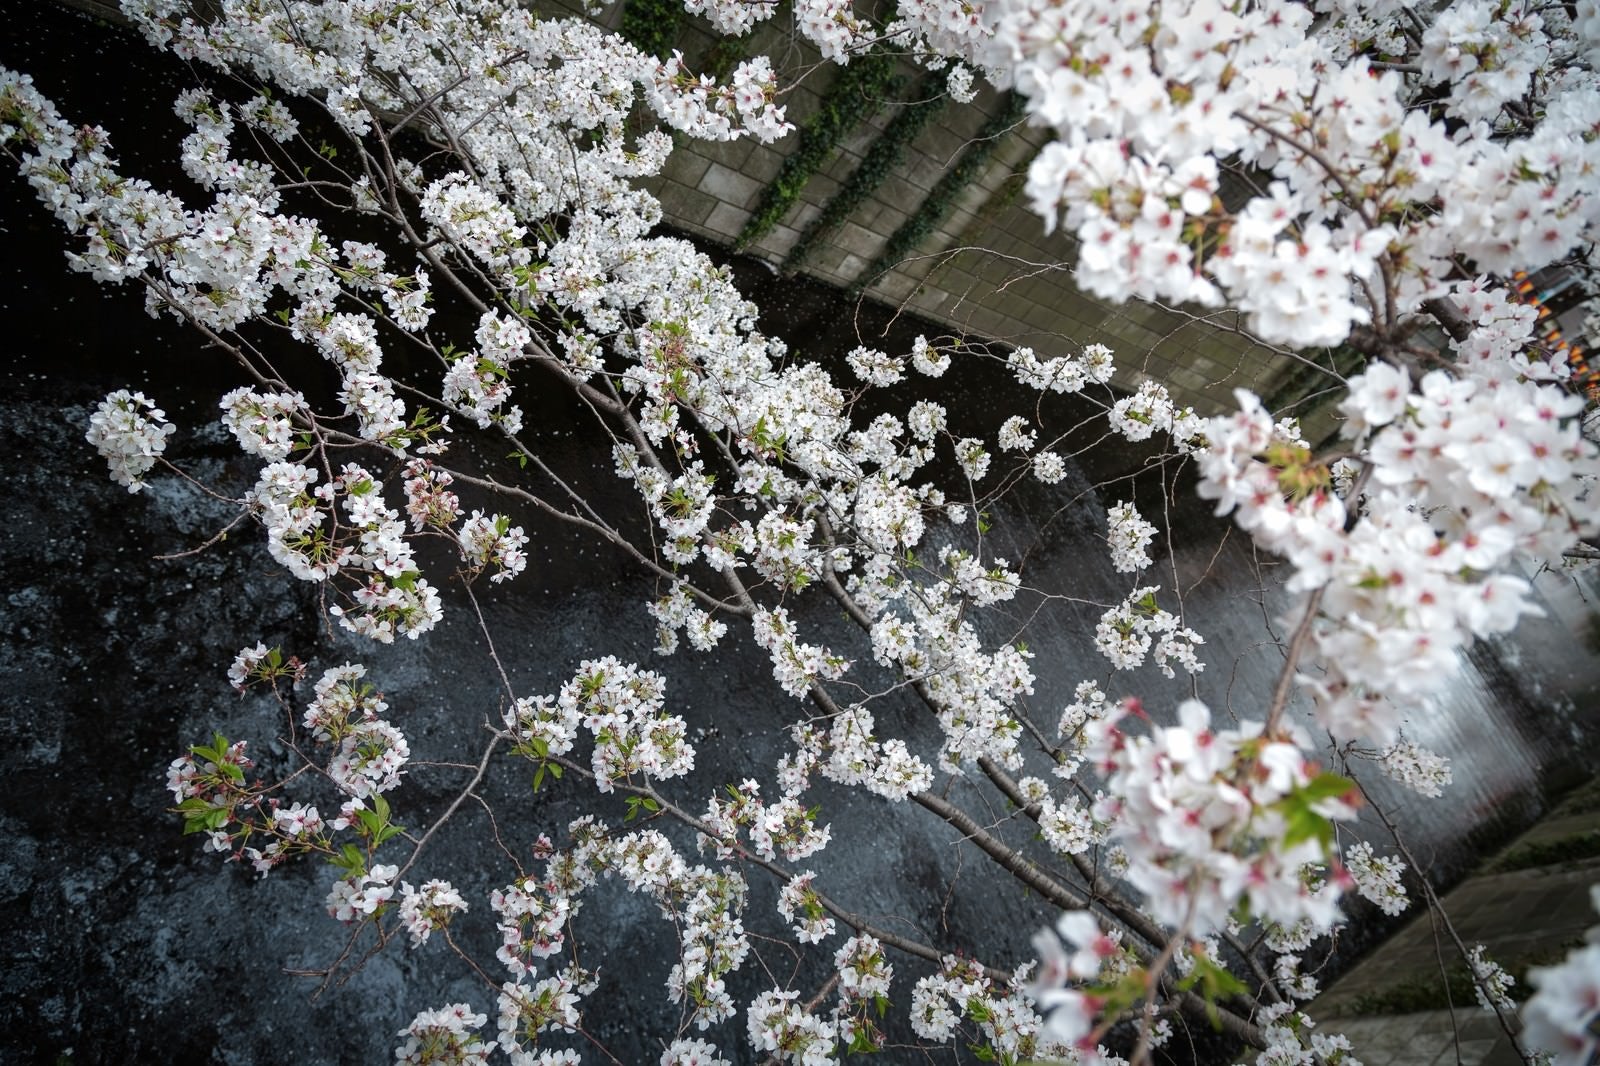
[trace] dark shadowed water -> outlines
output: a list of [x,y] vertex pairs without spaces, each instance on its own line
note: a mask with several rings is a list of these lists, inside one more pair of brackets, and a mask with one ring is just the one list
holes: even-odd
[[[215,731],[252,740],[265,770],[286,767],[278,711],[263,699],[235,697],[223,674],[237,649],[260,639],[311,660],[315,673],[349,659],[365,662],[416,752],[447,763],[474,760],[502,704],[498,680],[464,596],[448,588],[446,622],[421,642],[379,649],[324,630],[308,589],[289,586],[250,527],[201,554],[165,560],[205,542],[231,518],[228,508],[171,476],[133,497],[111,483],[83,434],[92,405],[116,387],[145,390],[180,427],[169,453],[198,478],[237,494],[255,475],[214,420],[217,396],[238,383],[228,364],[174,324],[145,318],[138,294],[107,292],[63,268],[55,224],[10,174],[0,180],[1,456],[8,460],[0,564],[0,922],[6,934],[0,989],[0,1062],[376,1063],[392,1059],[393,1034],[421,1009],[461,999],[492,1015],[492,995],[438,943],[413,952],[398,942],[319,995],[314,976],[339,956],[342,932],[321,910],[331,870],[305,861],[259,880],[182,838],[162,783],[167,762]],[[1054,490],[1025,486],[991,513],[999,553],[1024,562],[1024,582],[1067,598],[1025,597],[984,624],[996,641],[1026,631],[1039,681],[1030,711],[1052,724],[1078,680],[1106,675],[1091,639],[1100,606],[1128,589],[1104,561],[1104,508],[1129,494],[1174,540],[1150,581],[1181,588],[1192,621],[1208,639],[1197,693],[1222,712],[1256,717],[1281,661],[1264,628],[1283,609],[1275,570],[1180,487],[1170,497],[1127,449],[1094,457]],[[656,587],[623,557],[571,531],[518,514],[533,537],[528,573],[507,586],[478,588],[502,660],[518,694],[552,693],[584,657],[610,654],[660,670],[702,753],[695,773],[672,791],[697,810],[720,785],[753,775],[768,783],[789,724],[808,712],[768,680],[765,659],[738,631],[717,655],[659,658],[644,603]],[[1480,846],[1536,816],[1547,794],[1593,755],[1598,668],[1588,645],[1593,602],[1572,579],[1540,578],[1548,617],[1468,655],[1448,697],[1412,717],[1408,733],[1454,760],[1457,780],[1444,801],[1425,801],[1377,784],[1382,803],[1412,826],[1411,847],[1443,878],[1458,874]],[[1007,967],[1023,961],[1042,915],[1035,900],[923,814],[820,784],[812,793],[835,833],[819,865],[827,892],[888,928]],[[0,62],[30,70],[70,117],[105,122],[129,167],[172,154],[171,69],[86,19],[0,0]],[[588,1027],[625,1063],[653,1061],[678,1015],[663,996],[672,934],[652,904],[609,883],[587,898],[578,933],[603,973]],[[576,782],[533,792],[528,768],[500,760],[480,791],[498,818],[469,803],[410,875],[451,877],[473,906],[458,929],[464,943],[493,946],[486,893],[514,876],[500,843],[523,862],[539,832],[559,838],[569,820],[594,806]],[[904,349],[918,328],[903,319],[885,340],[882,314],[739,263],[742,285],[797,353],[835,358],[859,341]],[[540,450],[605,505],[623,507],[608,466],[559,395],[524,394]],[[942,384],[956,432],[990,435],[1021,395],[990,365],[970,358]],[[418,766],[392,800],[404,825],[426,826],[466,779],[462,768]],[[823,952],[763,942],[740,978],[748,992],[819,972]],[[929,755],[938,741],[909,701],[879,710],[880,730]],[[850,634],[835,610],[802,612],[807,638],[846,645]],[[1151,708],[1169,707],[1188,690],[1145,670],[1136,683]],[[772,885],[753,874],[748,927],[773,930]],[[738,1059],[748,1055],[741,1018],[710,1035]],[[1046,412],[1055,424],[1074,424],[1092,409],[1060,401]],[[151,125],[129,125],[148,93],[158,100]],[[900,1006],[917,967],[900,961]],[[977,792],[957,781],[951,795],[972,805]],[[620,799],[601,808],[620,822]]]

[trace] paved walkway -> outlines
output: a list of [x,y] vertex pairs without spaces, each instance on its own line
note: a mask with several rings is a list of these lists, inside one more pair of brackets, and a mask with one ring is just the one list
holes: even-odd
[[[1599,781],[1567,797],[1552,813],[1483,865],[1479,872],[1442,898],[1445,911],[1463,943],[1485,945],[1489,957],[1520,977],[1513,992],[1520,1001],[1528,994],[1520,972],[1528,966],[1556,963],[1599,920],[1591,903],[1590,886],[1600,882],[1600,856],[1586,857],[1585,844],[1600,835],[1600,785]],[[1440,957],[1450,969],[1460,968],[1459,956],[1442,927],[1437,934],[1426,910],[1414,902],[1417,917],[1331,986],[1309,1011],[1325,1030],[1346,1034],[1364,1066],[1429,1066],[1458,1063],[1462,1066],[1515,1066],[1522,1061],[1494,1015],[1483,1011],[1472,996],[1454,998],[1454,1008],[1381,1015],[1373,1002],[1429,993],[1441,1000]],[[1537,861],[1538,865],[1512,870],[1503,867]]]

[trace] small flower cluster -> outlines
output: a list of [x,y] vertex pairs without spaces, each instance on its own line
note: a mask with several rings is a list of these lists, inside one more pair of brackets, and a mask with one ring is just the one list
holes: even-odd
[[258,393],[245,386],[227,393],[220,402],[223,424],[231,431],[243,450],[271,462],[286,460],[294,446],[292,418],[304,408],[304,397],[297,393]]
[[798,990],[785,991],[774,989],[756,996],[747,1009],[747,1027],[750,1044],[758,1052],[772,1053],[782,1062],[803,1066],[836,1066],[838,1060],[832,1055],[839,1032],[835,1023],[820,1019],[808,1012],[800,1002]]
[[881,741],[874,736],[875,720],[871,712],[855,704],[836,717],[826,734],[798,724],[791,732],[797,749],[791,765],[799,774],[798,778],[784,786],[785,794],[794,795],[806,788],[805,772],[814,766],[828,779],[844,785],[858,785],[895,803],[932,786],[932,769],[898,738]]
[[941,1043],[951,1040],[963,1016],[975,1025],[987,1046],[988,1055],[999,1061],[1055,1060],[1067,1057],[1070,1045],[1054,1038],[1045,1028],[1043,1021],[1033,1007],[1034,998],[1019,986],[1000,988],[971,960],[948,954],[942,959],[939,972],[919,979],[912,992],[911,1027],[919,1037]]
[[757,644],[768,652],[772,662],[774,677],[789,695],[803,699],[812,683],[825,680],[836,680],[844,675],[850,663],[821,646],[802,643],[795,639],[796,630],[785,608],[757,611],[753,621],[754,636]]
[[165,450],[167,437],[175,432],[175,427],[166,421],[164,412],[142,393],[119,390],[108,395],[91,416],[87,438],[107,461],[112,479],[134,494],[146,486],[143,477],[155,464]]
[[[1257,398],[1241,389],[1239,414],[1207,423],[1208,448],[1200,455],[1201,496],[1218,499],[1218,514],[1230,511],[1263,547],[1286,556],[1296,569],[1287,586],[1294,591],[1323,590],[1312,636],[1324,676],[1301,678],[1316,700],[1319,719],[1339,740],[1369,735],[1386,744],[1393,740],[1401,712],[1387,697],[1417,699],[1437,689],[1456,670],[1456,651],[1473,637],[1505,632],[1534,607],[1527,580],[1501,571],[1519,550],[1549,560],[1600,519],[1600,502],[1581,495],[1581,484],[1600,473],[1600,450],[1579,436],[1580,399],[1529,379],[1505,354],[1505,345],[1522,333],[1497,333],[1500,357],[1465,362],[1465,378],[1430,371],[1413,391],[1405,372],[1377,363],[1351,380],[1346,432],[1368,442],[1364,458],[1372,485],[1355,520],[1331,487],[1331,474],[1263,411]],[[1468,305],[1487,320],[1464,343],[1501,329],[1494,299]]]
[[536,712],[520,729],[539,729],[547,743],[568,748],[575,731],[571,724],[575,719],[594,735],[591,763],[598,791],[611,792],[615,782],[641,777],[658,781],[680,776],[693,769],[694,748],[685,741],[686,725],[680,716],[664,714],[664,684],[660,675],[608,657],[598,660],[585,660],[573,678],[564,684],[554,702],[558,715],[548,714],[549,701],[536,701]]
[[328,767],[329,777],[348,794],[362,800],[399,786],[402,769],[409,758],[409,746],[403,734],[382,717],[388,706],[370,683],[363,681],[365,666],[349,663],[327,670],[315,686],[315,697],[305,712],[304,723],[317,740],[338,745]]
[[292,656],[285,661],[279,648],[268,649],[264,643],[258,642],[254,647],[240,649],[227,673],[229,683],[237,691],[242,693],[250,686],[259,682],[275,683],[278,678],[288,678],[291,684],[298,685],[305,672],[305,665]]
[[1515,978],[1498,963],[1488,958],[1484,944],[1476,944],[1468,954],[1468,965],[1473,978],[1475,995],[1481,1009],[1488,1013],[1505,1012],[1514,1012],[1516,1008],[1509,989],[1516,983]]
[[467,903],[448,881],[434,879],[425,883],[418,889],[405,882],[401,883],[402,898],[399,909],[400,922],[410,935],[412,946],[419,946],[429,939],[433,931],[444,928],[456,914],[468,910]]
[[1405,739],[1401,738],[1380,756],[1380,765],[1385,775],[1426,797],[1436,798],[1442,795],[1443,787],[1451,783],[1452,775],[1448,759]]
[[348,923],[368,920],[381,915],[395,892],[392,882],[398,873],[398,866],[380,864],[335,881],[325,901],[328,914],[340,922]]
[[1161,586],[1135,588],[1121,603],[1107,610],[1096,626],[1095,643],[1098,650],[1119,670],[1132,670],[1143,664],[1147,654],[1153,653],[1155,663],[1165,676],[1171,678],[1176,674],[1170,663],[1175,662],[1191,674],[1202,672],[1205,666],[1198,658],[1195,648],[1205,643],[1203,638],[1191,628],[1182,626],[1178,618],[1158,606],[1155,596]]
[[816,876],[812,871],[805,871],[790,879],[779,892],[777,909],[786,922],[792,923],[793,932],[800,943],[818,943],[833,934],[836,928],[835,919],[825,911],[812,886]]
[[598,987],[598,975],[575,966],[569,966],[558,973],[531,986],[520,982],[505,982],[498,998],[499,1047],[505,1050],[514,1066],[553,1066],[580,1062],[575,1052],[560,1052],[524,1050],[524,1042],[536,1048],[538,1035],[548,1030],[575,1032],[582,1020],[578,1002]]
[[573,908],[569,897],[553,884],[526,877],[490,894],[490,904],[496,916],[502,942],[495,955],[518,979],[531,972],[538,959],[547,958],[561,951],[565,941],[565,928]]
[[738,787],[728,786],[729,801],[714,797],[709,801],[705,821],[716,830],[714,838],[702,838],[703,842],[713,844],[721,856],[726,857],[737,838],[739,826],[747,828],[751,850],[761,857],[770,860],[780,853],[790,862],[805,858],[823,850],[831,838],[831,827],[816,825],[818,808],[804,808],[794,794],[786,794],[775,802],[767,803],[761,798],[759,784],[747,778]]
[[1400,914],[1409,906],[1409,898],[1400,878],[1407,866],[1396,858],[1376,856],[1370,844],[1363,840],[1345,849],[1343,857],[1346,868],[1361,896],[1378,906],[1384,913],[1393,916]]
[[1331,820],[1349,818],[1353,812],[1345,797],[1355,786],[1334,774],[1317,775],[1297,741],[1263,734],[1261,722],[1214,732],[1206,705],[1190,699],[1178,707],[1179,726],[1153,728],[1147,738],[1124,734],[1120,724],[1132,709],[1128,705],[1085,726],[1091,740],[1088,756],[1106,779],[1106,793],[1095,803],[1094,814],[1128,853],[1127,879],[1145,895],[1145,908],[1162,923],[1200,935],[1223,927],[1238,904],[1247,903],[1253,916],[1289,925],[1305,918],[1324,930],[1338,918],[1337,902],[1347,878],[1310,887],[1303,869],[1327,862]]
[[1100,343],[1086,346],[1081,357],[1067,357],[1061,356],[1041,359],[1031,347],[1019,347],[1007,355],[1007,362],[1017,380],[1022,384],[1038,390],[1067,394],[1079,392],[1089,384],[1106,384],[1115,373],[1111,350]]
[[[730,86],[719,86],[708,76],[693,77],[685,70],[682,53],[675,50],[672,56],[658,65],[653,78],[645,83],[646,95],[661,118],[674,128],[704,140],[734,140],[748,133],[764,143],[776,140],[795,127],[784,119],[785,108],[772,103],[777,97],[776,75],[765,55],[741,62],[734,72]],[[731,6],[746,8],[751,5],[718,5],[719,10]]]
[[881,942],[864,934],[850,938],[834,955],[834,965],[839,975],[839,1000],[835,1013],[835,1023],[840,1041],[857,1053],[882,1048],[884,1038],[875,1021],[887,1006],[893,967],[887,960]]
[[406,465],[406,479],[403,485],[407,500],[406,510],[414,532],[420,532],[425,528],[448,530],[463,513],[458,496],[450,488],[455,479],[449,472],[436,469],[431,459],[413,458]]
[[1111,552],[1113,569],[1123,573],[1137,573],[1152,564],[1147,549],[1157,531],[1154,525],[1144,520],[1132,502],[1120,502],[1107,511],[1107,539]]
[[521,526],[511,526],[509,517],[502,515],[487,516],[475,509],[458,532],[457,538],[463,559],[471,572],[475,574],[492,565],[496,568],[490,579],[494,584],[506,581],[521,573],[526,567],[527,557],[522,549],[529,541]]
[[402,1066],[488,1066],[488,1057],[498,1044],[492,1041],[484,1044],[475,1034],[486,1022],[487,1015],[472,1012],[466,1003],[458,1003],[436,1010],[422,1010],[399,1035],[406,1040],[396,1051],[396,1062]]

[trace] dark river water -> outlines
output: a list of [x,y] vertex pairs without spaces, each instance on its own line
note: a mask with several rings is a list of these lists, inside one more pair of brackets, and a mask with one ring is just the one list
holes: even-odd
[[[0,1062],[378,1063],[392,1060],[393,1035],[420,1009],[462,999],[493,1016],[492,995],[438,943],[413,951],[398,942],[321,993],[312,976],[340,954],[340,928],[321,911],[331,870],[296,862],[261,881],[182,838],[162,783],[167,762],[216,730],[253,741],[265,770],[284,768],[280,710],[230,691],[223,673],[237,649],[261,639],[310,660],[315,673],[349,659],[365,662],[419,759],[474,760],[501,703],[498,681],[461,592],[446,583],[446,622],[420,642],[378,649],[322,627],[308,589],[290,587],[249,527],[203,554],[177,559],[228,523],[230,511],[185,482],[160,475],[137,497],[112,484],[84,435],[89,410],[112,388],[141,388],[180,426],[168,453],[195,476],[238,494],[255,475],[215,422],[217,396],[240,382],[228,362],[172,323],[146,318],[137,293],[106,291],[64,269],[54,222],[11,175],[0,181],[0,454],[8,463],[0,546],[0,924],[6,933],[0,1002]],[[1440,881],[1460,874],[1482,848],[1528,822],[1595,754],[1598,667],[1590,648],[1593,584],[1548,574],[1538,580],[1548,617],[1468,654],[1447,695],[1412,717],[1407,733],[1453,760],[1457,782],[1436,802],[1375,783],[1374,795],[1410,827],[1409,843]],[[673,791],[695,810],[726,781],[770,776],[790,723],[808,711],[770,682],[764,656],[737,629],[717,654],[658,657],[644,604],[655,585],[624,558],[576,533],[518,514],[533,538],[528,572],[508,586],[479,589],[498,650],[518,694],[552,693],[584,657],[611,654],[665,673],[669,705],[701,740],[697,771]],[[1095,453],[1056,488],[1024,487],[991,514],[1002,553],[1023,562],[1026,583],[1079,600],[1111,601],[1128,589],[1104,560],[1104,508],[1128,496],[1174,537],[1150,581],[1182,587],[1191,622],[1207,639],[1198,694],[1224,713],[1258,717],[1281,658],[1262,627],[1282,609],[1277,572],[1179,486],[1170,504],[1134,449]],[[1028,938],[1047,917],[1029,895],[920,812],[819,785],[814,791],[835,838],[818,863],[826,891],[891,929],[1007,967],[1029,958]],[[128,171],[176,152],[168,109],[175,69],[91,20],[18,0],[0,0],[0,62],[30,71],[70,118],[107,124]],[[662,994],[672,939],[655,906],[612,883],[587,896],[578,933],[602,971],[587,1025],[625,1063],[653,1062],[678,1016]],[[410,875],[451,877],[472,905],[458,929],[464,943],[493,949],[487,893],[513,877],[492,832],[517,854],[592,806],[576,782],[533,792],[527,767],[500,760],[481,789],[498,822],[470,804]],[[734,265],[770,330],[802,354],[835,359],[860,341],[905,349],[920,327],[743,261]],[[1079,680],[1106,675],[1091,638],[1100,607],[1027,597],[984,624],[996,641],[1025,631],[1039,680],[1029,709],[1051,724]],[[605,506],[623,507],[604,454],[560,395],[524,393],[539,450]],[[1024,397],[990,365],[967,359],[941,385],[955,431],[988,435]],[[417,767],[392,800],[403,825],[427,825],[465,780],[458,767]],[[734,993],[819,974],[821,954],[764,942]],[[890,700],[879,713],[880,731],[929,754],[938,743],[928,721]],[[810,638],[847,647],[851,635],[837,613],[816,605],[798,614]],[[1187,691],[1145,669],[1135,683],[1151,708],[1169,707]],[[753,875],[747,927],[774,930],[771,884]],[[749,1057],[742,1017],[711,1034],[739,1062]],[[1053,402],[1043,412],[1056,425],[1090,416],[1091,406]],[[903,1008],[918,966],[900,961],[896,1004]],[[978,792],[958,781],[950,795],[977,810]],[[620,799],[602,812],[620,822]]]

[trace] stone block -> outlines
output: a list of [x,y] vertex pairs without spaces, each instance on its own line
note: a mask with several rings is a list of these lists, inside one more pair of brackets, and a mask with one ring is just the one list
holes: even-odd
[[704,224],[707,230],[719,239],[730,243],[736,239],[749,215],[749,211],[725,202],[718,202],[707,218]]
[[674,150],[662,170],[662,177],[692,186],[697,185],[711,164],[710,158],[687,147]]
[[747,214],[755,205],[764,185],[760,182],[720,163],[712,163],[699,183],[700,191],[715,197],[725,206],[733,205],[741,209],[741,214]]
[[834,243],[846,250],[867,260],[876,255],[883,243],[883,239],[875,233],[853,222],[846,222],[837,230],[833,239]]
[[702,194],[695,189],[675,182],[667,182],[658,190],[657,195],[662,205],[664,220],[675,226],[693,226],[704,225],[708,217],[719,203],[715,198]]

